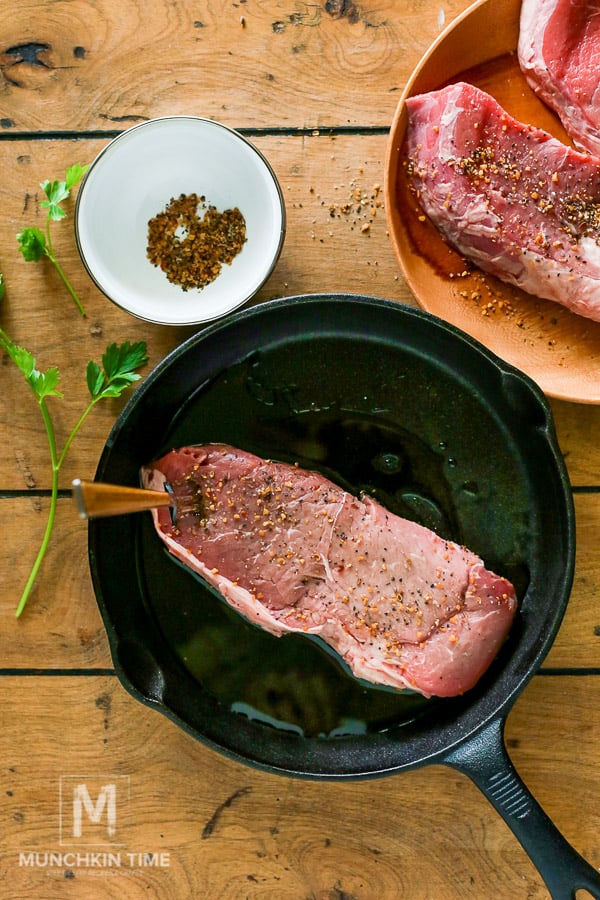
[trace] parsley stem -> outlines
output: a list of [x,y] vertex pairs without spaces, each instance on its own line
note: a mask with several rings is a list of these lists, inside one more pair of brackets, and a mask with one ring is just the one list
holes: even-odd
[[41,399],[39,403],[47,434],[50,451],[52,472],[51,494],[49,514],[42,542],[23,591],[15,614],[17,618],[21,615],[36,581],[38,573],[48,548],[53,529],[56,511],[58,488],[59,464],[57,460],[57,455],[54,428],[45,400]]
[[86,316],[85,310],[78,296],[61,266],[56,257],[54,251],[50,233],[50,216],[48,216],[46,223],[46,246],[44,250],[45,254],[53,265],[70,295],[74,301],[82,317]]
[[93,399],[83,413],[68,437],[56,465],[58,470],[60,470],[73,440],[97,401]]
[[57,504],[59,474],[69,449],[73,440],[97,401],[92,400],[78,421],[67,439],[60,456],[57,455],[54,427],[45,400],[41,400],[39,403],[47,433],[50,451],[52,475],[50,507],[45,533],[41,545],[27,581],[16,611],[16,618],[21,615],[32,590],[47,549],[53,530]]

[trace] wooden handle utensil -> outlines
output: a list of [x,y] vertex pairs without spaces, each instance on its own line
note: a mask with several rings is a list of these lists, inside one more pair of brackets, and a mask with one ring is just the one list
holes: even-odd
[[77,505],[80,517],[84,519],[131,513],[161,507],[176,507],[175,498],[167,491],[158,491],[75,479],[72,483],[72,495]]

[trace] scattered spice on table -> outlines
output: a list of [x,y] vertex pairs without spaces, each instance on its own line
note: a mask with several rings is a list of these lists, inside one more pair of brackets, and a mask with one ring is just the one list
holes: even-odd
[[231,264],[246,242],[246,223],[243,215],[237,207],[220,212],[202,196],[193,193],[188,195],[182,194],[177,198],[172,198],[165,208],[148,222],[147,256],[150,262],[162,270],[169,281],[180,286],[183,290],[200,289],[214,281],[220,273],[223,264]]

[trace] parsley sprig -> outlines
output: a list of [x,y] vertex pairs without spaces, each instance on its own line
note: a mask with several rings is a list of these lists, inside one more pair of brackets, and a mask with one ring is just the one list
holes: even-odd
[[69,197],[72,189],[81,179],[90,166],[77,163],[66,170],[65,181],[44,181],[40,185],[47,199],[40,202],[40,207],[47,210],[45,233],[36,226],[26,228],[16,235],[19,244],[19,248],[26,261],[38,261],[46,256],[55,268],[81,314],[85,317],[85,310],[78,296],[56,257],[51,236],[50,223],[65,218],[66,212],[61,204]]
[[86,380],[90,398],[89,403],[65,442],[62,451],[58,451],[54,427],[47,401],[51,397],[62,398],[63,394],[59,389],[60,377],[58,368],[52,367],[43,372],[37,370],[35,358],[28,350],[14,343],[0,327],[0,346],[17,366],[24,376],[38,402],[48,438],[52,475],[50,509],[43,539],[19,602],[16,612],[17,618],[21,615],[35,583],[49,544],[54,524],[58,493],[59,474],[73,440],[93,408],[103,399],[119,397],[122,393],[141,377],[137,370],[147,362],[146,343],[142,341],[131,343],[127,341],[120,345],[113,343],[106,348],[101,365],[93,361],[87,363]]

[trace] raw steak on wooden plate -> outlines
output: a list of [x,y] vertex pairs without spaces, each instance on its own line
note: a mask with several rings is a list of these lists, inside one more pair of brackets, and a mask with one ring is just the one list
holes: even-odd
[[600,3],[596,0],[523,0],[521,8],[518,54],[519,64],[534,92],[558,114],[566,131],[578,147],[600,157]]
[[406,99],[408,122],[406,144],[408,182],[420,206],[452,246],[485,271],[536,296],[558,302],[576,313],[600,322],[600,161],[571,149],[542,130],[515,120],[488,93],[461,81],[442,89]]
[[174,450],[142,470],[142,480],[147,487],[161,490],[167,480],[182,511],[173,523],[168,509],[153,512],[156,528],[170,552],[217,589],[229,604],[253,622],[277,636],[293,631],[317,635],[339,654],[357,677],[379,684],[418,691],[427,696],[455,696],[471,688],[491,663],[508,633],[518,605],[513,587],[507,580],[488,571],[478,556],[417,524],[395,516],[367,496],[358,499],[319,474],[290,465],[268,461],[226,445],[213,444]]

